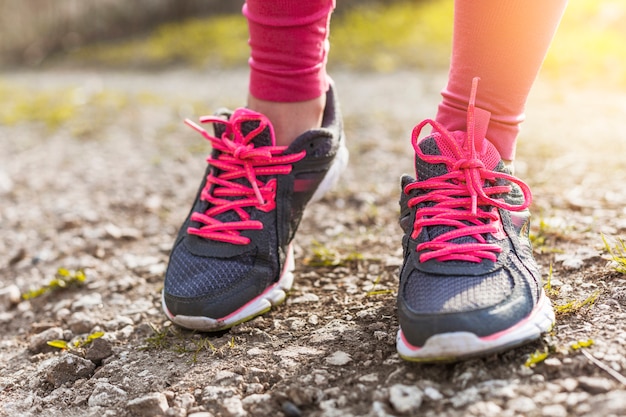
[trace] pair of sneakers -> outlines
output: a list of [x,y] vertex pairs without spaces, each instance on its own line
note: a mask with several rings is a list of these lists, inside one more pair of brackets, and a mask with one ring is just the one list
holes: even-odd
[[[474,106],[477,85],[475,80],[468,112],[468,132],[450,132],[434,121],[426,120],[414,128],[412,138],[415,154],[415,178],[403,175],[400,203],[400,225],[403,231],[404,262],[400,270],[397,306],[400,328],[397,335],[397,351],[403,359],[415,361],[452,361],[502,351],[538,338],[553,326],[554,314],[549,299],[545,296],[529,240],[530,191],[524,183],[511,175],[497,151],[484,137],[490,114]],[[224,330],[266,312],[284,300],[292,285],[294,264],[292,242],[306,205],[319,198],[336,182],[348,159],[340,110],[335,91],[331,84],[321,128],[303,133],[288,147],[276,146],[272,125],[264,115],[243,108],[200,119],[202,123],[213,123],[214,135],[187,119],[188,124],[212,143],[213,151],[193,206],[178,234],[171,253],[162,294],[162,306],[168,318],[181,327],[207,332]],[[432,125],[433,133],[420,139],[421,128]]]

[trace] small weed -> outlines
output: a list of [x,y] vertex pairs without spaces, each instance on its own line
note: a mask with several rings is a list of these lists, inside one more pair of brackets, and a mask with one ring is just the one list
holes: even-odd
[[535,365],[544,361],[549,355],[548,351],[547,350],[541,351],[538,350],[531,354],[530,354],[529,358],[526,360],[525,365],[527,367],[531,367]]
[[533,228],[529,234],[529,238],[532,244],[534,250],[540,253],[561,253],[562,250],[555,248],[551,243],[565,234],[565,230],[562,230],[550,224],[543,217],[539,219],[539,223],[537,228]]
[[380,277],[379,275],[373,283],[372,288],[368,291],[366,292],[366,296],[373,296],[387,294],[393,293],[393,290],[390,289],[376,290],[376,288],[379,283],[381,279],[381,275]]
[[552,263],[550,263],[548,275],[547,279],[544,285],[544,289],[546,293],[549,297],[554,297],[558,296],[559,292],[559,290],[552,287],[553,266]]
[[94,332],[86,337],[85,339],[79,339],[72,343],[69,343],[64,340],[54,340],[46,342],[50,346],[64,350],[69,350],[73,351],[82,349],[88,345],[94,340],[100,338],[104,336],[104,332]]
[[327,247],[318,242],[313,242],[313,249],[312,247],[313,256],[305,258],[303,262],[305,265],[315,267],[331,267],[344,266],[363,259],[363,254],[356,252],[351,252],[345,255],[340,254],[338,251]]
[[70,287],[83,285],[86,279],[85,273],[81,270],[75,271],[71,271],[64,268],[59,268],[54,279],[51,280],[48,284],[37,289],[26,292],[21,296],[25,300],[29,300],[40,296],[50,292],[65,289]]
[[573,300],[561,305],[556,305],[554,309],[556,314],[561,316],[571,314],[577,312],[585,307],[591,308],[598,298],[601,292],[598,289],[585,299],[581,301],[579,300]]
[[571,344],[570,348],[575,351],[584,348],[592,346],[594,343],[593,339],[586,339],[588,340],[583,340],[577,341]]
[[609,254],[614,265],[613,266],[616,271],[622,274],[626,274],[626,242],[621,238],[617,238],[617,242],[612,247],[604,234],[601,235],[604,244],[604,248]]
[[535,365],[544,361],[549,357],[551,353],[558,353],[563,355],[567,355],[572,352],[575,352],[579,350],[593,345],[595,343],[591,338],[586,340],[580,340],[570,344],[569,346],[551,346],[542,350],[537,350],[530,354],[524,365],[527,367],[534,367]]
[[180,331],[174,326],[165,326],[161,329],[156,328],[154,325],[150,324],[154,334],[145,339],[146,344],[142,348],[142,350],[168,350],[181,355],[191,355],[190,360],[193,363],[197,363],[198,355],[203,352],[218,353],[223,349],[232,349],[236,346],[234,337],[220,348],[215,347],[209,338],[203,335],[194,333],[190,334],[186,334]]

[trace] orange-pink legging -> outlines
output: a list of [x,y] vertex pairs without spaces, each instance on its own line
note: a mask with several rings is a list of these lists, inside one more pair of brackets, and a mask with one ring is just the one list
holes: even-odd
[[[435,119],[451,131],[465,130],[467,108],[472,78],[481,77],[476,105],[491,112],[491,119],[486,136],[496,147],[504,160],[513,160],[519,127],[524,118],[524,109],[527,98],[566,6],[567,0],[455,0],[453,43],[448,83],[442,92],[442,99]],[[336,0],[247,0],[242,11],[248,21],[251,48],[249,89],[252,96],[264,100],[282,102],[292,102],[309,100],[320,96],[329,88],[326,67],[329,44],[328,40],[330,16]]]

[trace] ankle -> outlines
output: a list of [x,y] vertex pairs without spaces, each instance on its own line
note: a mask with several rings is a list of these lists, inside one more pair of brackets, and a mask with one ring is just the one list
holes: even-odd
[[275,102],[258,99],[248,94],[248,108],[263,114],[271,121],[274,129],[276,140],[276,144],[282,146],[287,146],[293,142],[299,135],[309,130],[321,127],[323,114],[326,103],[326,95],[324,94],[317,98],[310,100],[298,102]]

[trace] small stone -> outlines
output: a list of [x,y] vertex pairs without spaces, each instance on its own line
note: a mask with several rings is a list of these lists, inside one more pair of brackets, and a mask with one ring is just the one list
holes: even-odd
[[235,392],[234,388],[229,387],[215,386],[206,386],[202,391],[202,400],[203,404],[211,405],[219,402],[226,398],[233,396]]
[[420,407],[422,403],[423,395],[422,391],[418,387],[399,384],[395,384],[389,388],[389,401],[394,410],[395,410],[402,414],[414,414]]
[[598,377],[587,377],[583,376],[578,378],[579,387],[588,392],[592,394],[600,394],[605,393],[611,390],[612,386],[611,382],[607,379]]
[[378,381],[378,374],[376,373],[372,373],[361,376],[358,380],[361,382],[369,382],[369,383]]
[[252,394],[242,399],[242,404],[247,407],[261,403],[265,402],[269,402],[271,399],[271,395],[269,394]]
[[221,405],[223,410],[222,415],[226,417],[244,417],[249,414],[244,410],[241,398],[237,396],[232,396],[234,397],[227,398],[223,400]]
[[339,366],[345,365],[351,361],[352,360],[351,356],[347,353],[343,351],[337,351],[325,358],[326,363],[330,365]]
[[295,404],[299,406],[306,406],[319,403],[319,402],[324,396],[323,392],[318,388],[310,386],[292,386],[287,393],[289,399]]
[[114,319],[109,321],[104,324],[105,329],[109,331],[116,331],[122,329],[127,326],[133,326],[134,324],[133,320],[131,318],[124,316],[118,316]]
[[243,376],[234,372],[226,370],[222,370],[217,372],[214,379],[214,383],[224,386],[230,386],[241,383],[243,380]]
[[111,344],[108,340],[101,338],[96,338],[91,341],[88,345],[85,352],[85,359],[89,360],[93,362],[97,365],[101,364],[103,360],[113,355]]
[[166,410],[165,415],[167,417],[185,417],[187,416],[187,412],[185,409],[177,407],[171,407]]
[[285,415],[287,417],[301,417],[302,413],[298,406],[294,404],[295,403],[288,401],[286,401],[282,403],[281,409]]
[[138,398],[132,400],[127,403],[127,407],[133,417],[150,417],[163,416],[168,408],[167,399],[164,394],[155,392],[156,393],[150,393]]
[[18,287],[12,284],[0,289],[0,312],[4,312],[10,309],[21,302],[21,293]]
[[79,298],[72,304],[71,309],[72,311],[83,310],[89,310],[96,309],[102,305],[102,298],[101,294],[97,293],[93,293],[84,295]]
[[555,417],[567,417],[568,413],[567,414],[567,409],[563,406],[559,404],[553,404],[551,405],[547,405],[543,407],[542,408],[542,415],[546,416]]
[[126,391],[109,383],[103,382],[98,382],[88,400],[89,407],[110,407],[125,401],[127,397]]
[[71,331],[75,334],[82,334],[89,333],[96,324],[96,322],[92,316],[82,311],[79,311],[72,313],[68,321],[68,325]]
[[565,378],[559,382],[564,391],[570,392],[574,391],[578,386],[578,382],[576,379],[572,378]]
[[178,395],[174,398],[173,403],[174,405],[187,411],[194,405],[195,401],[196,401],[194,396],[190,393],[183,393],[179,395]]
[[72,382],[84,378],[89,379],[95,370],[95,365],[91,362],[75,355],[67,353],[49,360],[41,364],[45,380],[58,388],[62,385],[68,382]]
[[28,349],[33,353],[38,353],[55,351],[59,349],[49,346],[47,342],[55,340],[62,340],[64,336],[63,328],[56,327],[52,327],[32,336],[29,341]]
[[502,415],[502,408],[493,402],[489,401],[480,401],[472,404],[468,407],[468,411],[471,415],[483,417],[496,417]]
[[626,415],[626,390],[615,390],[604,394],[594,396],[591,400],[591,407],[594,415],[602,416],[615,415],[620,415],[618,416]]
[[535,402],[531,398],[524,396],[520,396],[512,399],[507,402],[507,408],[520,413],[524,414],[533,412],[536,408]]
[[554,368],[558,368],[562,366],[562,363],[558,358],[554,357],[550,357],[544,360],[544,364],[546,367],[554,369]]
[[205,411],[201,411],[199,412],[194,412],[187,415],[187,417],[214,417],[214,414]]
[[438,401],[444,398],[443,394],[438,390],[432,387],[426,387],[423,392],[424,394],[429,400],[434,401]]

